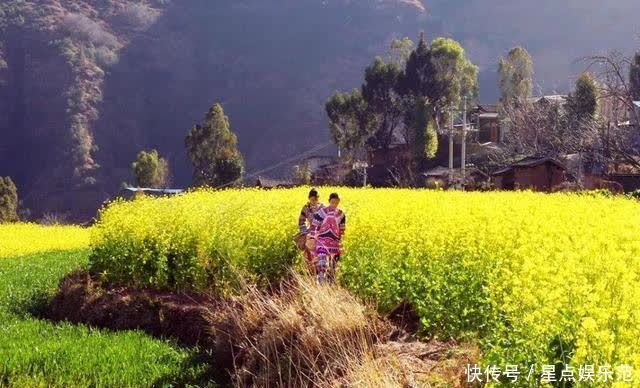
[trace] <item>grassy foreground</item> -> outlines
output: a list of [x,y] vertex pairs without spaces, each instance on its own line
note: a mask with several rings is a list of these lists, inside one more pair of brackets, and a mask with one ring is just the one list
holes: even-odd
[[[31,225],[14,225],[0,228],[0,251],[4,257],[0,261],[0,386],[31,387],[120,387],[165,386],[195,381],[206,366],[194,361],[195,351],[181,349],[167,342],[155,339],[138,332],[112,332],[63,323],[57,324],[35,318],[33,314],[56,288],[60,278],[75,269],[86,266],[88,253],[86,249],[44,252],[48,249],[59,249],[73,245],[87,245],[87,231],[77,228],[44,228]],[[6,257],[9,245],[15,257]],[[27,255],[19,255],[34,250],[43,252]],[[40,241],[33,236],[43,236]]]

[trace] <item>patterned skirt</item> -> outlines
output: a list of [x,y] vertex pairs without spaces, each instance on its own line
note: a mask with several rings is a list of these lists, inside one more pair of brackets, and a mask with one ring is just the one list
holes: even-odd
[[324,255],[337,256],[343,253],[340,241],[330,237],[318,237],[316,240],[316,244],[315,251],[316,255]]

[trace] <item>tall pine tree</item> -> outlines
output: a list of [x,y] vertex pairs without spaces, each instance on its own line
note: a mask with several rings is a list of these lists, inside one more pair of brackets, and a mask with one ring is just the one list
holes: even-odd
[[194,167],[193,179],[196,186],[210,186],[214,187],[238,183],[244,172],[244,160],[237,147],[237,138],[230,127],[229,118],[225,115],[221,104],[215,103],[206,114],[204,122],[200,125],[195,125],[189,132],[185,139],[188,155]]
[[412,105],[405,118],[405,126],[410,129],[409,137],[414,146],[414,168],[417,173],[424,168],[427,160],[434,157],[438,147],[437,133],[435,129],[438,123],[444,125],[450,113],[451,106],[459,106],[463,96],[475,97],[477,93],[477,78],[478,68],[467,59],[461,45],[452,39],[437,38],[428,46],[422,33],[418,45],[408,58],[405,70],[399,82],[399,90],[401,94],[411,96]]

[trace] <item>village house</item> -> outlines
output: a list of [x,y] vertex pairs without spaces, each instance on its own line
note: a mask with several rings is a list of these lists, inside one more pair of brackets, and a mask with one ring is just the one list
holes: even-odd
[[256,181],[255,184],[256,187],[268,189],[277,188],[285,188],[294,187],[295,185],[294,181],[283,179],[278,179],[261,176],[259,176]]
[[630,192],[640,190],[640,174],[636,173],[612,173],[607,176],[609,181],[614,182],[620,185],[622,191],[626,192]]
[[[457,182],[461,182],[463,178],[459,168],[450,171],[449,168],[442,166],[438,166],[429,170],[428,170],[421,174],[423,178],[422,186],[429,188],[439,188],[446,189],[455,186]],[[465,188],[471,190],[480,189],[485,186],[485,184],[489,182],[490,178],[487,174],[474,167],[468,167],[465,172]]]
[[321,155],[315,155],[303,159],[301,164],[307,166],[311,173],[311,183],[317,185],[333,185],[343,183],[345,177],[351,169],[339,156]]
[[[468,188],[479,186],[490,180],[494,182],[496,187],[508,190],[519,187],[543,191],[548,191],[566,180],[566,167],[559,161],[553,159],[535,158],[527,158],[493,173],[491,178],[471,166],[467,166],[467,176],[470,180]],[[465,157],[467,161],[472,157],[500,148],[505,140],[505,129],[501,122],[505,119],[501,115],[497,104],[478,104],[468,111],[468,118]],[[375,186],[388,186],[397,184],[397,180],[390,170],[390,166],[404,166],[410,161],[412,151],[411,146],[397,136],[395,141],[387,148],[368,151],[367,159],[370,166],[368,170],[370,183]],[[446,128],[438,133],[438,148],[435,158],[430,161],[434,167],[421,174],[419,185],[446,187],[450,186],[448,168],[442,166],[448,164],[449,154],[449,133]],[[527,100],[531,103],[543,107],[553,105],[563,110],[569,96],[557,94],[532,97]],[[462,131],[463,125],[461,117],[456,117],[454,124],[454,139],[453,143],[454,165],[459,168],[462,150]]]
[[[504,140],[504,129],[501,125],[501,120],[505,118],[500,116],[497,104],[477,104],[469,113],[471,124],[475,126],[476,132],[469,137],[469,140],[477,142],[481,144],[490,143],[502,143]],[[544,105],[557,104],[562,107],[567,102],[568,95],[546,95],[529,98],[529,102],[536,104]]]
[[552,104],[556,104],[559,106],[563,106],[567,103],[568,95],[545,95],[543,96],[538,96],[529,98],[528,101],[532,103],[548,105]]
[[396,180],[390,170],[393,166],[406,165],[410,163],[411,155],[411,146],[401,139],[398,139],[386,148],[373,149],[368,151],[367,156],[369,167],[367,170],[368,176],[368,182],[373,186],[393,186],[397,184]]
[[632,109],[626,104],[620,102],[620,100],[612,96],[602,96],[599,101],[601,117],[611,126],[617,127],[640,126],[637,120],[640,119],[640,101],[632,101]]
[[475,136],[475,140],[480,143],[498,143],[503,141],[503,135],[501,130],[500,119],[497,107],[497,105],[483,104],[479,104],[471,113],[472,122],[474,122],[477,129],[477,133]]
[[385,165],[391,165],[396,163],[404,159],[410,151],[409,146],[405,141],[399,140],[391,144],[390,144],[388,148],[381,148],[368,151],[368,158],[370,166]]
[[325,155],[317,155],[311,156],[306,158],[302,160],[302,165],[306,164],[310,169],[312,174],[324,167],[338,163],[340,161],[337,157]]
[[125,199],[130,199],[135,197],[141,194],[153,196],[171,196],[180,194],[184,193],[184,189],[168,189],[148,188],[128,187],[124,187],[119,191],[118,197]]
[[552,158],[544,157],[546,158],[527,157],[491,174],[495,187],[502,190],[529,189],[536,191],[544,191],[549,192],[555,187],[566,181],[566,167],[560,162]]
[[341,162],[337,162],[332,164],[322,166],[312,173],[312,177],[311,181],[316,185],[331,185],[342,184],[348,174],[352,171],[352,167],[349,165]]

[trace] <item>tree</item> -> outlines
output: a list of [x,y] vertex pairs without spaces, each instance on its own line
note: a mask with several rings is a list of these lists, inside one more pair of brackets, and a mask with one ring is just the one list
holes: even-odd
[[402,123],[403,116],[406,107],[402,95],[398,93],[398,81],[401,75],[400,67],[395,63],[386,63],[380,57],[376,57],[373,64],[369,66],[365,69],[365,80],[362,86],[362,96],[367,105],[367,112],[373,123],[373,136],[369,138],[368,144],[373,148],[388,149],[394,139],[394,136]]
[[295,165],[293,168],[293,173],[295,178],[298,183],[307,185],[311,183],[312,176],[312,172],[310,164],[306,162],[299,165]]
[[570,109],[566,104],[551,101],[547,103],[540,102],[536,103],[508,104],[504,106],[503,113],[510,124],[510,130],[506,132],[502,154],[507,162],[519,158],[527,156],[562,158],[568,154],[578,153],[588,160],[600,159],[601,149],[601,129],[597,120],[586,120],[572,124]]
[[573,122],[577,123],[588,122],[596,118],[598,112],[599,102],[599,86],[597,81],[589,72],[584,72],[576,81],[575,91],[569,95],[567,102],[567,108]]
[[0,223],[18,221],[18,194],[16,186],[10,177],[0,177]]
[[477,96],[477,78],[478,68],[465,57],[464,50],[459,43],[451,39],[437,38],[428,46],[424,38],[424,34],[420,34],[419,44],[409,57],[403,74],[399,83],[399,91],[411,100],[410,109],[405,117],[405,126],[407,130],[407,137],[414,145],[414,170],[421,170],[424,166],[426,159],[434,157],[438,146],[436,129],[445,125],[452,107],[460,105],[463,96]]
[[195,125],[189,132],[185,140],[188,155],[194,167],[193,179],[195,185],[200,186],[207,185],[215,187],[237,183],[241,178],[244,172],[244,160],[237,147],[237,138],[231,129],[228,117],[224,113],[222,106],[216,102],[209,110],[202,125]]
[[407,62],[406,67],[399,85],[400,92],[405,95],[410,95],[414,98],[427,98],[429,110],[436,126],[440,128],[447,120],[451,108],[459,106],[464,96],[476,97],[478,92],[478,85],[477,80],[478,68],[467,59],[463,48],[456,40],[445,38],[436,38],[428,47],[422,33],[417,48],[412,52]]
[[[572,147],[567,151],[578,153],[578,169],[575,174],[579,182],[582,182],[583,176],[583,165],[584,158],[593,161],[600,161],[602,152],[599,141],[601,138],[597,122],[599,105],[599,86],[597,81],[589,72],[585,72],[577,79],[574,92],[569,94],[566,105],[567,113],[568,125],[565,136],[572,140]],[[598,128],[595,132],[594,128]]]
[[401,79],[399,83],[399,89],[402,94],[409,94],[415,96],[433,97],[438,92],[434,90],[436,86],[434,81],[436,71],[431,60],[431,52],[424,38],[424,34],[421,32],[418,46],[411,53],[408,59]]
[[476,98],[478,93],[478,85],[477,81],[478,71],[478,67],[473,64],[466,58],[464,50],[458,42],[452,39],[446,38],[436,38],[431,44],[431,59],[435,72],[435,94],[428,97],[436,115],[436,122],[441,125],[441,118],[447,116],[447,113],[452,106],[460,106],[463,97],[467,97]]
[[629,79],[629,83],[631,98],[635,101],[640,101],[640,51],[635,53],[635,54],[630,64]]
[[[637,127],[640,122],[640,115],[634,104],[633,81],[629,80],[629,75],[633,73],[637,57],[630,58],[617,51],[612,51],[607,54],[591,56],[584,58],[588,65],[587,69],[592,69],[600,82],[600,98],[603,108],[602,126],[601,130],[604,153],[609,160],[617,162],[623,162],[640,170],[640,146],[638,146],[638,131]],[[627,120],[637,125],[623,125]]]
[[364,82],[360,90],[349,93],[335,93],[325,105],[333,139],[342,149],[351,150],[361,147],[386,150],[396,140],[403,140],[414,148],[412,155],[402,155],[402,161],[391,167],[396,170],[396,180],[406,182],[411,180],[411,173],[406,168],[421,169],[426,159],[434,156],[437,149],[437,129],[446,121],[452,106],[459,106],[463,96],[477,97],[478,86],[477,81],[478,68],[467,59],[461,45],[453,39],[437,38],[428,46],[422,33],[418,45],[413,49],[414,43],[408,38],[392,41],[388,63],[378,57],[365,69]]
[[365,145],[372,133],[372,120],[368,111],[368,106],[362,95],[361,91],[357,89],[347,93],[335,92],[325,104],[325,109],[328,117],[331,136],[335,144],[348,153],[356,153]]
[[132,172],[135,180],[135,184],[139,187],[159,188],[167,185],[169,172],[168,163],[165,159],[159,156],[157,151],[155,149],[148,152],[144,151],[140,151],[135,161],[131,164]]
[[430,114],[430,109],[427,97],[416,97],[413,101],[412,109],[408,111],[408,115],[405,119],[405,123],[406,127],[411,129],[409,137],[410,142],[413,146],[413,167],[414,173],[423,169],[427,160],[435,157],[438,146],[438,139],[433,120]]
[[415,47],[415,43],[408,37],[404,37],[404,38],[392,40],[390,46],[388,54],[389,56],[389,61],[397,64],[402,67],[405,66],[407,61]]
[[424,130],[425,141],[424,142],[424,156],[429,159],[434,158],[437,152],[438,148],[438,135],[433,123],[434,122],[430,120],[426,122]]
[[514,47],[509,52],[506,58],[501,58],[499,62],[498,77],[498,85],[501,92],[501,105],[506,105],[525,101],[531,96],[533,87],[533,61],[527,50],[521,47]]

